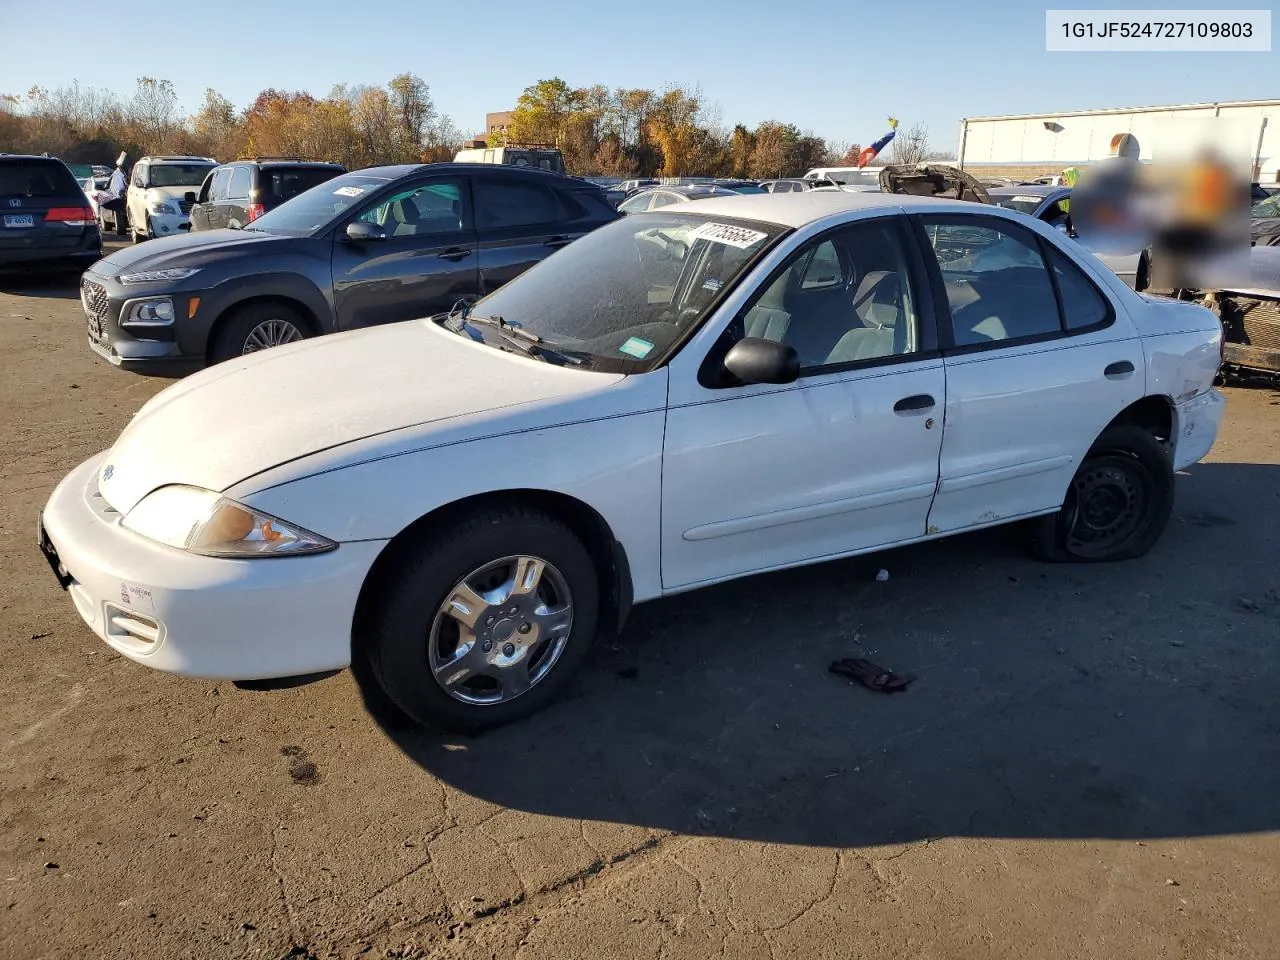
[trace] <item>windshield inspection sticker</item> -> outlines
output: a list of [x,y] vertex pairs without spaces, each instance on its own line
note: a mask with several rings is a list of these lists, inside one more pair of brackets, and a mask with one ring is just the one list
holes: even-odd
[[702,239],[732,246],[741,249],[745,249],[766,238],[768,234],[743,227],[717,223],[707,223],[701,225],[692,231],[690,235],[692,240]]
[[344,186],[334,190],[334,196],[344,196],[355,197],[360,195],[364,192],[364,188],[353,186]]
[[640,359],[644,358],[652,351],[654,344],[641,338],[631,337],[619,347],[619,351],[630,356]]
[[1044,197],[1032,196],[1015,196],[1011,199],[1016,202],[1023,202],[1038,203],[1042,201]]

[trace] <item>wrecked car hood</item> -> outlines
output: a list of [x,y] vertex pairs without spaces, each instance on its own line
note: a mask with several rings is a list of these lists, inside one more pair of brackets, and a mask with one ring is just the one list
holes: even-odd
[[993,202],[985,187],[969,174],[952,165],[924,163],[909,165],[905,164],[885,166],[879,174],[880,192],[915,196],[974,201],[989,204]]

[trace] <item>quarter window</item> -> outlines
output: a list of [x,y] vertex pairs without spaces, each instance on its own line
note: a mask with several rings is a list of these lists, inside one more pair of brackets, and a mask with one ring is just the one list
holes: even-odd
[[854,224],[802,248],[748,307],[743,322],[745,335],[784,343],[797,349],[803,373],[912,353],[916,350],[918,323],[910,284],[908,262],[898,227],[891,219]]
[[1089,279],[1059,251],[1051,248],[1049,258],[1057,285],[1062,308],[1063,325],[1067,331],[1084,329],[1100,325],[1106,322],[1111,312],[1108,302]]
[[1054,288],[1034,235],[1012,224],[1003,224],[987,218],[957,217],[953,218],[925,218],[924,224],[942,275],[950,311],[954,344],[961,347],[1036,337],[1060,332],[1061,326]]
[[549,191],[539,184],[500,180],[478,179],[475,183],[477,194],[477,224],[480,229],[502,229],[537,224],[553,223],[557,219],[555,206]]

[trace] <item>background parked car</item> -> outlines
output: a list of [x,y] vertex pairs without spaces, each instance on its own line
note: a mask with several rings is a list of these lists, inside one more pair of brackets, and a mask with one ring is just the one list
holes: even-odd
[[196,198],[196,194],[208,173],[217,163],[214,159],[189,156],[142,157],[133,167],[131,180],[126,195],[126,210],[130,232],[134,242],[159,236],[169,236],[190,230],[189,214]]
[[61,160],[45,157],[0,154],[0,270],[63,269],[78,272],[101,256],[101,240],[95,214],[86,196],[68,168]]
[[1280,246],[1280,192],[1254,204],[1251,211],[1251,238],[1253,246]]
[[834,181],[816,178],[807,179],[801,178],[784,178],[782,179],[762,181],[758,185],[766,192],[775,193],[801,192],[822,187],[834,189],[839,187]]
[[757,194],[769,192],[762,187],[757,181],[729,178],[718,178],[711,183],[715,186],[729,189],[741,194]]
[[100,356],[125,369],[167,376],[304,337],[421,317],[447,310],[460,300],[486,294],[584,234],[619,217],[599,188],[585,181],[532,169],[493,164],[434,164],[372,168],[342,175],[304,192],[262,216],[240,232],[202,231],[118,251],[86,271],[82,287],[91,346]]
[[738,191],[714,184],[694,184],[657,187],[637,191],[616,207],[622,214],[631,214],[656,209],[673,204],[686,202],[718,196],[735,195]]
[[[1065,231],[1067,215],[1064,205],[1069,201],[1072,191],[1070,187],[1038,184],[989,189],[990,201],[1000,206],[1027,214],[1048,223],[1058,229]],[[1129,286],[1139,291],[1145,290],[1150,282],[1150,255],[1145,251],[1135,254],[1118,255],[1110,254],[1097,254],[1101,260]]]
[[197,196],[197,201],[190,211],[191,231],[227,228],[238,229],[295,196],[346,171],[342,164],[281,157],[257,157],[240,160],[217,167],[208,174]]

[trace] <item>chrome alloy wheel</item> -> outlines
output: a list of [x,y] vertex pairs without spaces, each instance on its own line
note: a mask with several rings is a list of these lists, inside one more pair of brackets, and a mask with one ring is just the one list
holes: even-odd
[[522,695],[548,675],[564,651],[572,627],[573,605],[567,582],[559,570],[543,559],[529,556],[512,556],[491,562],[467,574],[449,591],[433,618],[429,634],[428,661],[434,680],[451,697],[467,704],[488,705],[506,702]]
[[246,337],[242,351],[244,355],[284,344],[303,340],[302,332],[292,323],[281,319],[264,320],[253,328]]

